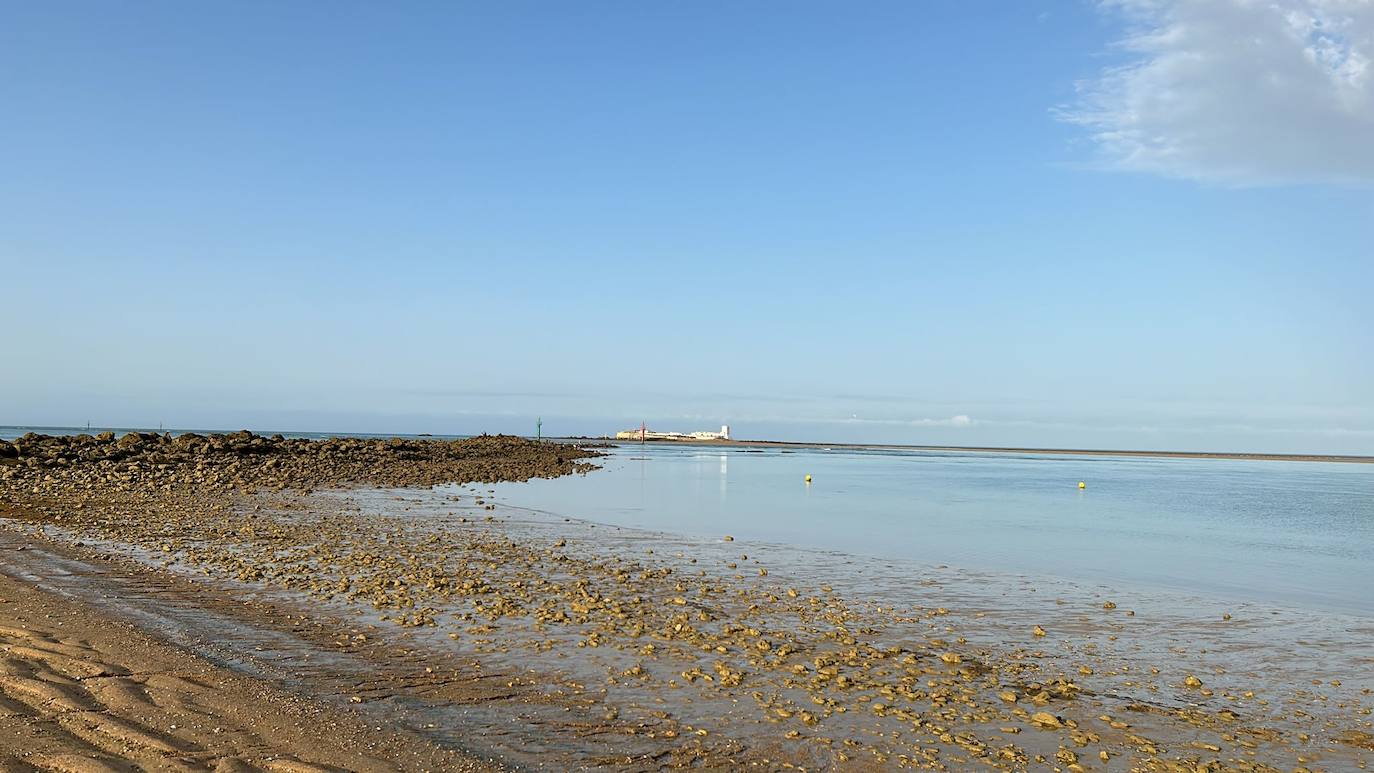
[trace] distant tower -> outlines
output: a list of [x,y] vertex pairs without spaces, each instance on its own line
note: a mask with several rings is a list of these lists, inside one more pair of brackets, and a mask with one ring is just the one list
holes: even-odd
[[730,430],[729,425],[722,425],[720,434],[722,439],[729,440],[730,438]]
[[642,422],[640,430],[641,442],[643,442],[646,440],[647,430],[647,426],[646,422]]

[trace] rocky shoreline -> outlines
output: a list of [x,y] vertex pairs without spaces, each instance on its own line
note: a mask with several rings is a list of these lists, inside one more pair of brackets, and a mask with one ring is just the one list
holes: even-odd
[[323,440],[292,439],[241,432],[210,435],[130,432],[117,438],[111,431],[95,435],[52,436],[29,433],[11,442],[0,441],[0,494],[9,497],[20,493],[43,494],[48,486],[106,486],[121,490],[189,484],[206,489],[290,489],[308,491],[316,488],[363,485],[398,486],[427,486],[445,483],[517,481],[585,472],[596,467],[584,461],[599,454],[587,447],[552,443],[539,443],[511,436],[482,436],[457,440],[332,438]]
[[[207,662],[136,633],[134,650],[120,650],[132,637],[110,631],[130,622],[43,592],[41,575],[31,584],[17,578],[42,572],[7,558],[0,571],[0,770],[125,770],[129,764],[148,769],[283,770],[306,771],[424,769],[443,759],[442,769],[493,770],[453,751],[438,751],[431,741],[361,724],[356,717]],[[517,481],[593,470],[594,450],[502,436],[482,436],[458,441],[342,438],[314,441],[241,432],[219,435],[132,433],[122,435],[26,436],[0,444],[0,521],[10,523],[9,550],[31,550],[20,555],[77,549],[58,561],[104,561],[119,554],[116,546],[95,552],[77,540],[48,541],[41,532],[52,525],[83,539],[106,537],[121,545],[168,545],[189,538],[215,538],[205,519],[225,515],[226,523],[244,525],[253,518],[241,516],[269,492],[380,485],[425,487],[441,483]],[[261,696],[294,700],[291,710],[331,730],[324,737],[281,726]],[[181,678],[152,677],[168,662],[177,662]],[[87,673],[110,674],[97,682],[81,681]],[[232,596],[205,598],[205,609]],[[34,524],[39,531],[15,530],[13,524]],[[91,569],[97,579],[110,569]]]

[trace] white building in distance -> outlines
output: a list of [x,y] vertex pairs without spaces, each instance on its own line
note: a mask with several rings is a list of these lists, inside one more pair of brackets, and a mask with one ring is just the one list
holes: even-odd
[[688,433],[650,431],[643,425],[639,428],[617,432],[615,436],[616,440],[673,440],[680,441],[703,440],[730,440],[730,435],[729,425],[722,425],[720,432],[700,431]]

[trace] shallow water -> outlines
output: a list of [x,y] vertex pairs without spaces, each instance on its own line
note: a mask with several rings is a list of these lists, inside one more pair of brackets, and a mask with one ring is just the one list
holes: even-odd
[[858,556],[1105,584],[1115,588],[1166,589],[1215,597],[1374,617],[1374,464],[868,450],[766,450],[630,445],[615,449],[598,472],[586,476],[493,486],[501,503],[614,525],[711,538],[723,535]]
[[[1374,654],[1367,645],[1374,635],[1374,620],[1366,616],[1316,612],[1259,602],[1222,600],[1208,594],[1154,588],[1122,592],[1120,585],[1079,582],[1035,575],[918,564],[904,560],[874,560],[835,550],[820,550],[738,536],[731,541],[681,535],[682,529],[657,531],[567,518],[537,510],[498,506],[495,524],[468,526],[506,535],[523,544],[550,545],[565,537],[567,554],[595,561],[639,561],[673,568],[678,575],[762,590],[795,585],[804,597],[819,589],[848,600],[851,628],[861,630],[875,646],[923,649],[953,638],[988,663],[1033,663],[1038,679],[1054,673],[1073,674],[1084,691],[1072,709],[1081,717],[1130,714],[1134,731],[1166,740],[1176,751],[1188,741],[1229,746],[1227,731],[1179,724],[1176,717],[1185,712],[1236,711],[1251,728],[1267,728],[1286,741],[1260,750],[1233,748],[1246,759],[1282,765],[1318,759],[1336,769],[1353,768],[1360,758],[1339,739],[1352,728],[1369,729],[1367,698],[1374,686]],[[667,701],[677,720],[728,731],[732,739],[756,745],[777,737],[778,728],[739,694],[696,691],[670,682],[692,653],[679,651],[659,662],[646,662],[615,646],[592,649],[557,647],[544,654],[530,649],[521,623],[505,620],[476,651],[493,663],[562,673],[591,684],[637,660],[654,676],[646,686],[617,682],[605,688],[605,699],[630,713]],[[447,527],[459,486],[432,492],[406,492],[401,508],[391,491],[351,492],[367,517],[400,517],[420,534]],[[777,604],[752,613],[733,611],[774,632],[787,631],[823,651],[825,628]],[[824,730],[836,737],[871,738],[880,746],[895,741],[894,728],[865,715],[827,716]],[[751,669],[749,689],[793,699],[792,708],[811,704],[790,682]],[[1191,674],[1202,674],[1210,690],[1203,695],[1180,687]],[[483,485],[465,493],[489,499],[496,487]],[[1015,736],[1033,750],[1045,737]],[[1154,723],[1144,712],[1157,712],[1170,720]],[[708,653],[697,663],[704,668],[719,657]],[[987,740],[1000,743],[1010,739],[992,734]],[[1312,742],[1293,743],[1307,731]]]

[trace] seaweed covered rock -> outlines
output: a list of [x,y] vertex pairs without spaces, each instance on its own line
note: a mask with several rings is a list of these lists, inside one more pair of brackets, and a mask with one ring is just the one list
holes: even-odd
[[123,485],[190,485],[209,487],[309,489],[355,485],[426,486],[447,483],[521,481],[539,477],[555,477],[593,468],[584,460],[598,455],[597,451],[570,445],[536,442],[513,436],[483,436],[459,440],[330,438],[321,440],[262,436],[246,431],[205,436],[192,433],[181,435],[130,432],[116,439],[112,433],[70,436],[27,435],[12,443],[0,443],[0,456],[22,471],[10,478],[22,485],[88,485],[113,482]]

